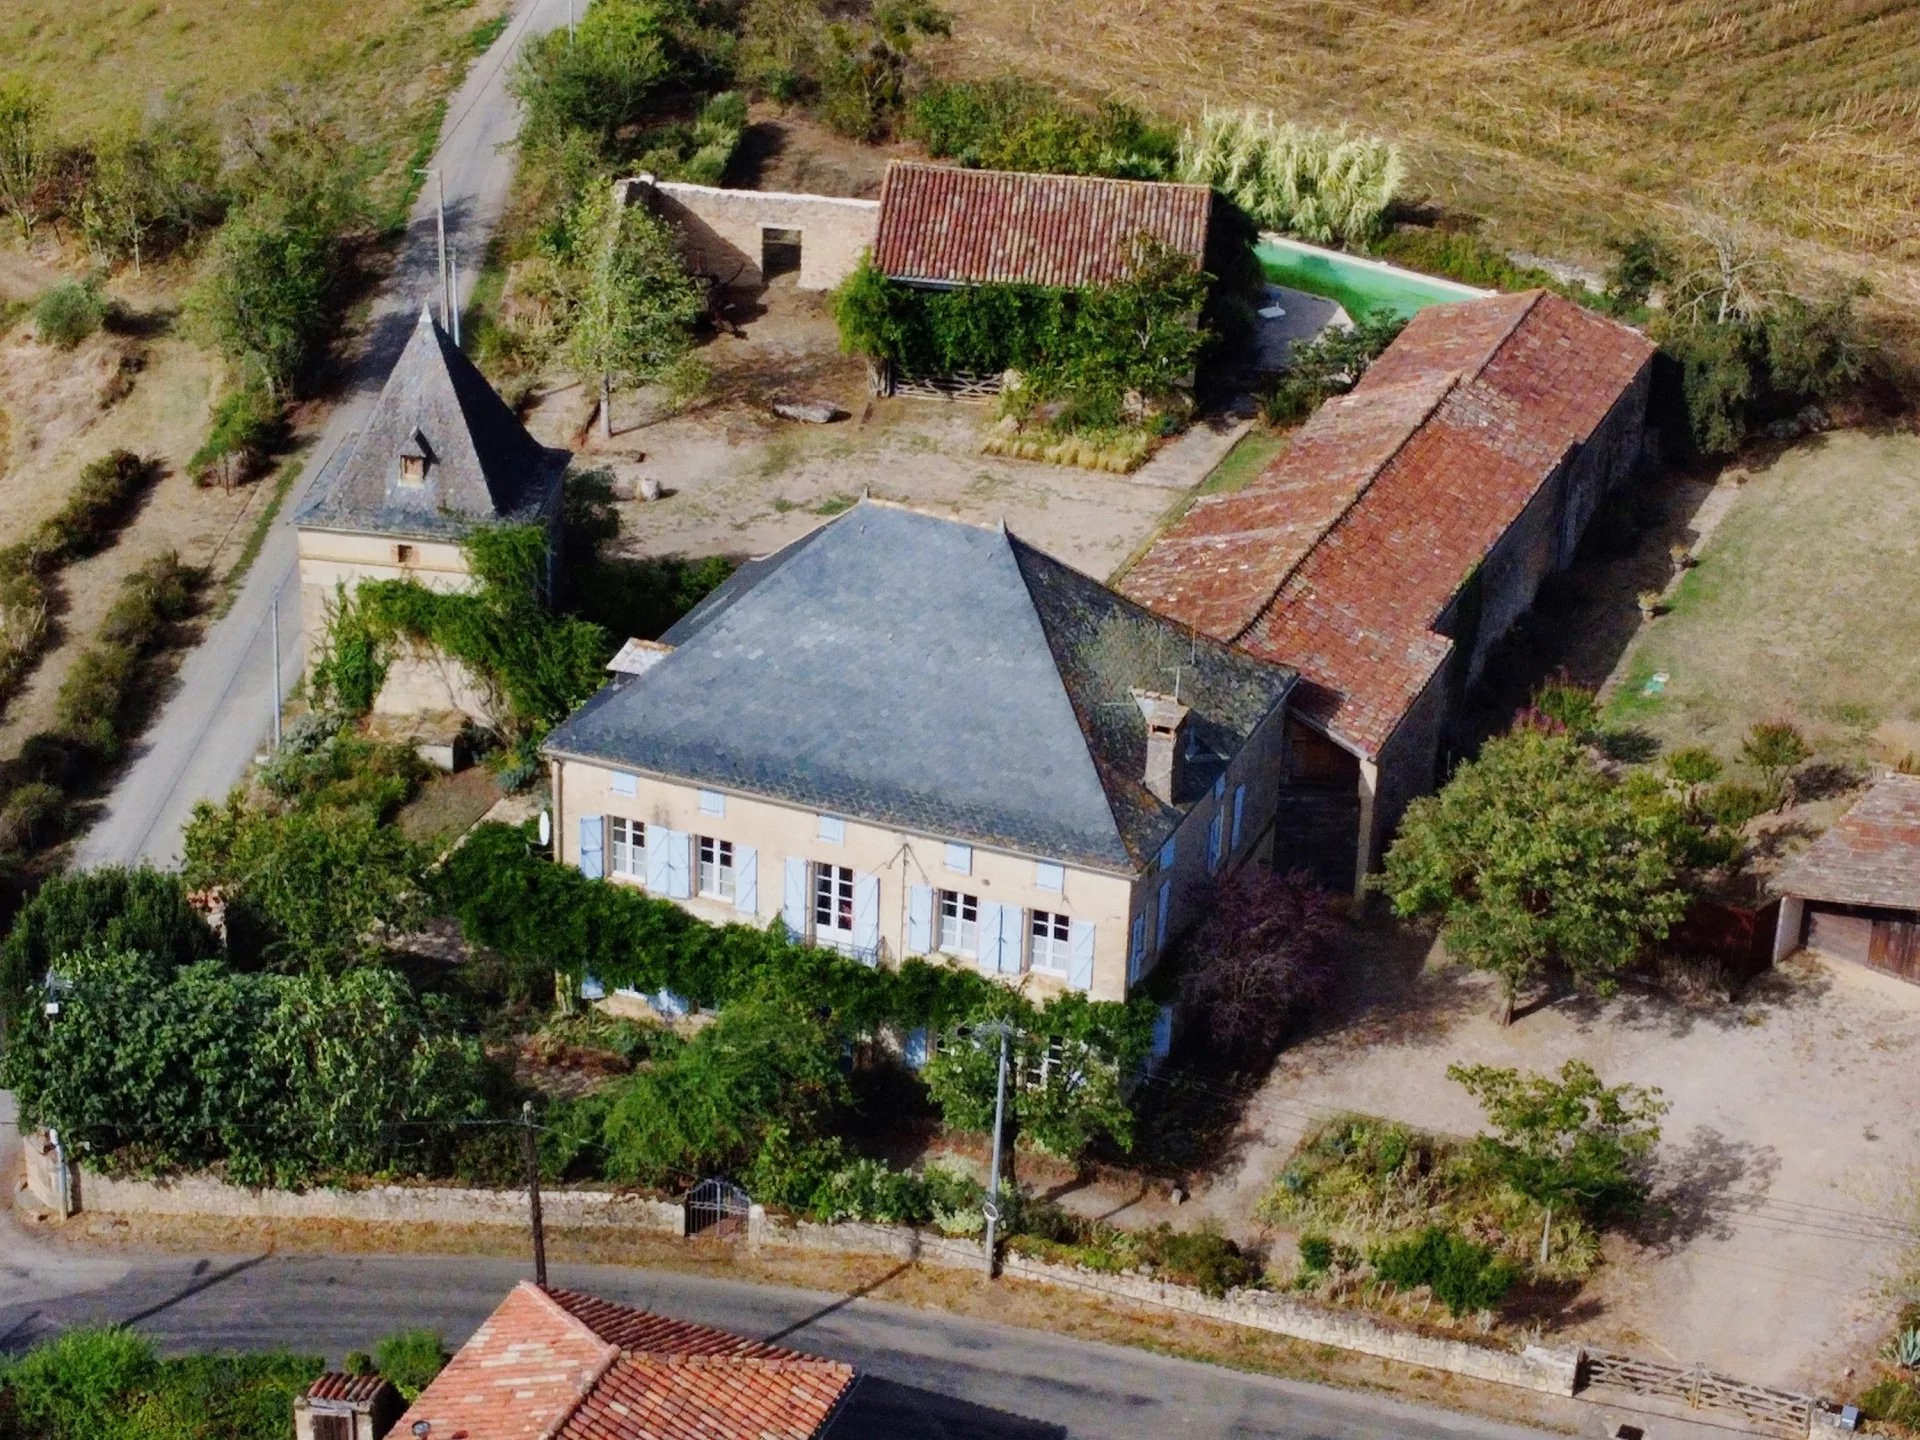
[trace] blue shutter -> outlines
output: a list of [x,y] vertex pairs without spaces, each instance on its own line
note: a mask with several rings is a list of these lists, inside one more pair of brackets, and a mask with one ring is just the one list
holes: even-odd
[[1216,809],[1209,823],[1207,842],[1207,862],[1209,873],[1217,872],[1221,859],[1224,813]]
[[1234,791],[1232,809],[1231,844],[1232,851],[1237,853],[1242,843],[1244,802],[1246,793],[1246,785],[1237,785]]
[[1001,906],[1000,913],[998,960],[999,973],[1017,975],[1021,970],[1023,954],[1022,945],[1026,911],[1018,906]]
[[916,1071],[924,1067],[929,1057],[929,1040],[927,1028],[921,1027],[909,1031],[905,1038],[902,1054],[903,1061],[907,1067]]
[[1170,915],[1171,881],[1162,883],[1159,890],[1155,948],[1157,953],[1166,947]]
[[1093,982],[1095,951],[1095,926],[1092,922],[1070,921],[1070,956],[1068,983],[1071,988],[1082,991],[1090,991]]
[[979,942],[977,965],[982,974],[998,974],[1001,967],[1000,957],[1003,948],[1006,908],[994,902],[982,900],[978,906],[978,926]]
[[1147,914],[1143,910],[1132,918],[1128,976],[1129,984],[1136,982],[1140,977],[1146,952]]
[[646,888],[656,895],[665,896],[670,893],[670,842],[671,832],[663,827],[651,826],[647,830],[646,859]]
[[606,995],[605,987],[597,977],[589,973],[583,974],[579,987],[580,998],[590,1002],[596,1002],[604,999]]
[[665,892],[670,898],[683,899],[690,895],[690,837],[686,832],[668,831],[664,835],[667,864],[667,888]]
[[1174,1014],[1171,1005],[1162,1005],[1157,1012],[1154,1021],[1150,1054],[1156,1060],[1163,1059],[1170,1054],[1172,1047]]
[[602,879],[605,873],[604,830],[604,817],[597,815],[580,816],[579,825],[579,869],[584,876],[591,879]]
[[807,891],[807,862],[801,857],[789,856],[785,858],[782,919],[791,939],[798,941],[805,937],[808,908]]
[[926,886],[911,886],[909,892],[907,954],[924,955],[932,951],[933,890]]
[[758,916],[757,859],[757,848],[750,846],[736,845],[734,849],[736,894],[735,903],[736,911],[750,918]]
[[854,880],[854,903],[853,910],[854,944],[859,958],[869,964],[877,963],[880,937],[879,902],[879,879],[875,876],[857,873]]

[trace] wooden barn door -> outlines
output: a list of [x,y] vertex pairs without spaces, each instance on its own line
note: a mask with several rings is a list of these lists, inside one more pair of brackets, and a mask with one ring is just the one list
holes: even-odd
[[1916,938],[1916,930],[1920,928],[1912,918],[1899,919],[1875,919],[1872,923],[1867,962],[1874,967],[1913,981],[1920,982],[1920,945]]

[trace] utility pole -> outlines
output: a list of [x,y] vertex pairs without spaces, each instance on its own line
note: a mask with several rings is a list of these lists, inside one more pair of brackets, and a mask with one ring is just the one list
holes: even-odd
[[985,1224],[985,1262],[987,1279],[994,1279],[996,1272],[996,1241],[1000,1211],[999,1207],[1005,1104],[1009,1065],[1009,1049],[1013,1028],[1009,1022],[999,1021],[990,1025],[978,1027],[979,1033],[998,1033],[999,1044],[992,1156],[988,1189],[983,1205]]
[[277,592],[273,598],[271,610],[271,637],[273,676],[273,708],[272,719],[273,745],[276,752],[280,749],[282,740],[282,684],[279,633],[279,598]]
[[420,167],[415,173],[432,178],[436,184],[437,194],[436,217],[438,244],[439,281],[442,328],[450,330],[449,276],[445,221],[444,179],[439,167]]
[[461,313],[457,253],[449,255],[450,279],[450,286],[452,298],[452,317],[451,334],[457,350],[461,346]]
[[536,1285],[545,1291],[548,1282],[539,1176],[539,1166],[533,1105],[531,1101],[525,1101],[522,1108],[523,1144],[529,1193],[531,1227],[533,1242]]
[[568,0],[568,30],[569,46],[573,44],[575,37],[575,7],[574,0]]

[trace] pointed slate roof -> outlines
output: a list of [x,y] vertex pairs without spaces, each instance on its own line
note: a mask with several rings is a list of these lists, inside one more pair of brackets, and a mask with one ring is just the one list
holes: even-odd
[[[604,689],[551,735],[549,752],[766,796],[821,810],[1130,874],[1151,858],[1253,730],[1286,696],[1294,675],[1161,619],[1001,529],[982,528],[869,500],[732,578],[663,637],[674,649],[637,678]],[[1178,684],[1198,747],[1176,806],[1163,804],[1145,788],[1145,723],[1132,689],[1171,690]]]
[[[297,520],[302,527],[428,538],[456,538],[477,522],[538,520],[549,514],[571,455],[567,450],[541,446],[425,309],[362,430],[336,451]],[[402,464],[405,459],[424,460],[424,471],[411,481]]]

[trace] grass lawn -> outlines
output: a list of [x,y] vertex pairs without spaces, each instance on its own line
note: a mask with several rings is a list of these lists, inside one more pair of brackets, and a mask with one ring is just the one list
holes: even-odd
[[155,106],[172,102],[223,125],[238,115],[285,106],[299,113],[316,112],[337,122],[354,142],[374,147],[382,171],[393,172],[411,155],[422,132],[435,121],[453,66],[471,57],[480,42],[496,34],[509,0],[138,0],[7,0],[0,7],[0,72],[25,73],[50,93],[56,130],[67,138],[92,135],[131,123]]
[[502,796],[492,771],[484,765],[474,765],[461,772],[434,776],[425,783],[414,798],[396,814],[395,824],[409,839],[437,847],[449,844],[473,826]]
[[[1731,760],[1743,732],[1756,720],[1785,718],[1800,725],[1819,751],[1892,761],[1920,748],[1920,648],[1914,644],[1914,597],[1920,593],[1920,437],[1840,432],[1794,448],[1751,477],[1670,597],[1670,612],[1643,627],[1616,670],[1608,706],[1610,719],[1644,728],[1669,747],[1704,743]],[[1644,693],[1656,672],[1668,675],[1663,694]]]
[[1237,492],[1259,475],[1287,447],[1287,437],[1256,426],[1240,439],[1194,492],[1196,497]]

